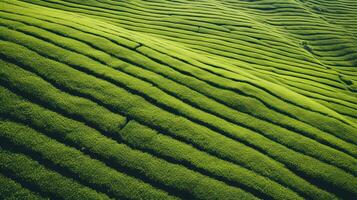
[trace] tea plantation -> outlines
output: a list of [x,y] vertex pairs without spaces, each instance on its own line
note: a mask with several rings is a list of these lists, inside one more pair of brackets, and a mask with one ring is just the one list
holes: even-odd
[[44,0],[0,0],[0,199],[76,199],[80,200],[103,199],[142,199],[146,200],[175,199],[211,199],[219,200],[242,199],[276,199],[285,200],[308,199],[357,199],[357,1],[353,0]]

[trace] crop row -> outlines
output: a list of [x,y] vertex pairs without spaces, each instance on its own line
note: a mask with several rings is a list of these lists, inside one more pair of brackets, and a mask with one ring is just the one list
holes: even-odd
[[[209,152],[219,155],[239,163],[243,163],[250,168],[275,180],[281,180],[285,179],[283,182],[287,183],[292,187],[296,188],[297,183],[302,181],[297,177],[292,181],[293,174],[275,164],[264,156],[253,150],[214,133],[205,127],[196,125],[191,122],[164,111],[148,103],[143,99],[137,96],[132,95],[124,90],[94,77],[82,73],[78,73],[76,70],[66,67],[62,64],[40,57],[17,45],[7,43],[4,49],[11,50],[4,55],[5,57],[14,56],[12,59],[24,64],[33,71],[34,69],[37,74],[43,74],[42,78],[49,80],[54,83],[59,87],[64,88],[68,91],[76,92],[79,96],[85,96],[98,103],[98,102],[117,112],[121,112],[125,115],[151,127],[155,127],[167,132],[169,134],[194,144],[198,147]],[[251,159],[256,160],[266,160],[258,165],[248,161]],[[274,167],[278,167],[277,174],[273,176],[273,171],[266,169]],[[28,54],[32,55],[29,57],[36,57],[36,64],[30,62]],[[296,189],[298,189],[309,185],[306,182]],[[282,173],[286,173],[286,177],[281,176]],[[70,79],[67,77],[76,77],[76,79]],[[177,125],[174,127],[170,126],[173,123]],[[15,55],[10,51],[17,51]],[[304,192],[309,190],[303,190]]]

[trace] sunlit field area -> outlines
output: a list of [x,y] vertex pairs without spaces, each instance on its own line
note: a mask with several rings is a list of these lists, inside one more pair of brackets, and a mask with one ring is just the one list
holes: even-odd
[[157,200],[176,199],[208,199],[212,200],[249,199],[277,199],[282,200],[315,199],[319,200],[340,199],[357,200],[357,0],[0,0],[0,199],[52,199],[56,200],[129,199]]

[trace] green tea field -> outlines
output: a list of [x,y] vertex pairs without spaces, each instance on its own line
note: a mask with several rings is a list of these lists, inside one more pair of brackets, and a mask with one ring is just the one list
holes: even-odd
[[187,200],[203,199],[212,200],[268,199],[289,200],[309,199],[324,200],[334,199],[357,200],[357,0],[0,0],[0,199],[23,199],[86,200],[98,199]]

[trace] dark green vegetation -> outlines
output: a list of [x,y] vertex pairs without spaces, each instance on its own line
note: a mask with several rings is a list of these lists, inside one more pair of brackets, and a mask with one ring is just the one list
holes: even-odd
[[200,0],[20,0],[0,0],[0,199],[218,199],[357,199],[357,0]]

